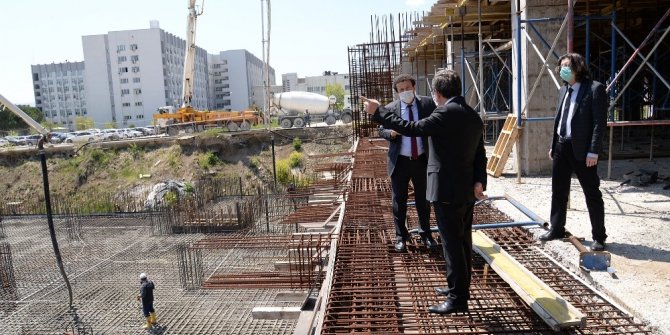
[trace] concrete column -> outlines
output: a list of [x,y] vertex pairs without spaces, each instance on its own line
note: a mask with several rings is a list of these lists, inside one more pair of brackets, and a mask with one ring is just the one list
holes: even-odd
[[[527,31],[530,35],[543,57],[547,54],[548,49],[542,45],[536,34],[522,23],[521,42],[521,101],[518,105],[517,67],[519,63],[516,59],[518,43],[517,38],[517,1],[512,1],[513,59],[514,82],[513,87],[513,99],[515,106],[520,107],[528,118],[555,116],[559,90],[545,69],[533,96],[528,102],[528,96],[542,67],[543,63],[526,37]],[[526,122],[521,133],[521,143],[520,152],[521,164],[520,168],[523,175],[549,174],[551,170],[551,162],[547,157],[553,131],[553,121],[538,121],[534,122]],[[564,17],[567,10],[567,2],[563,0],[520,0],[521,16],[522,20],[531,19],[557,17]],[[561,25],[561,19],[534,23],[537,29],[548,43],[552,44]],[[565,29],[554,50],[559,56],[566,52],[566,33]],[[549,64],[553,72],[558,60],[551,55]],[[559,84],[563,84],[559,77]]]

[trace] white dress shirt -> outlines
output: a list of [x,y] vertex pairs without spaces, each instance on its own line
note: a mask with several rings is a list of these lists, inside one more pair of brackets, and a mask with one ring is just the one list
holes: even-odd
[[[404,156],[411,157],[411,137],[407,136],[402,136],[402,140],[400,154]],[[400,100],[401,118],[404,120],[409,120],[408,104]],[[412,101],[412,105],[413,121],[415,122],[419,120],[419,116],[417,102],[417,97]],[[422,155],[424,152],[423,144],[420,136],[416,138],[417,148],[417,155]]]

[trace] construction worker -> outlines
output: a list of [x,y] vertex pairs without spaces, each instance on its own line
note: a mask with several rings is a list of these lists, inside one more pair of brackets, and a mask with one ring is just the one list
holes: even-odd
[[155,323],[156,325],[156,315],[155,311],[153,307],[154,297],[153,292],[155,287],[153,282],[147,279],[147,275],[145,273],[141,273],[139,277],[140,277],[140,293],[137,297],[137,300],[142,302],[142,306],[143,314],[146,319],[146,323],[143,327],[144,329],[148,329],[152,328]]

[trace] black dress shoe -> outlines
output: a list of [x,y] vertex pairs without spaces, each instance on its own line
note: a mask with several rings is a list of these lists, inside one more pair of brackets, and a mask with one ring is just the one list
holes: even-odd
[[448,300],[438,305],[430,306],[428,309],[430,313],[443,314],[450,314],[460,312],[467,312],[468,308],[467,303],[455,304]]
[[591,245],[590,249],[593,251],[603,251],[605,248],[605,242],[603,241],[594,241]]
[[400,240],[396,242],[395,246],[395,250],[398,252],[405,252],[406,250],[406,243],[404,240]]
[[433,289],[437,292],[435,293],[442,296],[448,296],[450,292],[449,288],[444,288],[437,287]]
[[430,236],[424,236],[426,237],[422,237],[422,241],[425,247],[430,250],[433,250],[437,248],[437,242]]
[[538,238],[541,241],[548,241],[552,240],[565,238],[565,233],[564,231],[560,232],[558,231],[550,230],[550,231],[542,235]]

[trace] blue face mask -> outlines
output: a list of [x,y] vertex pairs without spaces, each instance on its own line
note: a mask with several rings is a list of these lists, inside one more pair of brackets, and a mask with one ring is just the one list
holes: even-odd
[[568,66],[562,66],[560,70],[560,76],[563,80],[567,82],[571,82],[572,81],[574,77],[571,68]]

